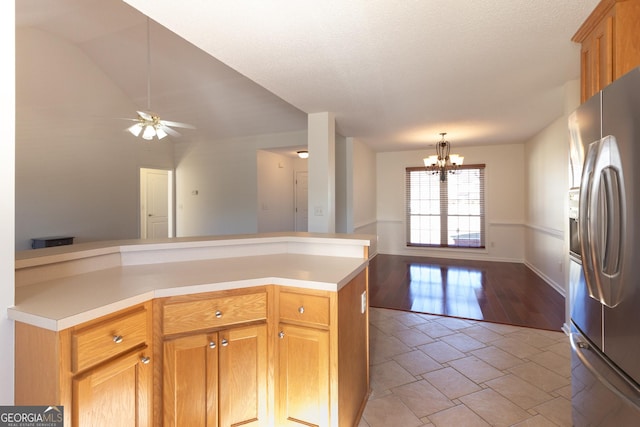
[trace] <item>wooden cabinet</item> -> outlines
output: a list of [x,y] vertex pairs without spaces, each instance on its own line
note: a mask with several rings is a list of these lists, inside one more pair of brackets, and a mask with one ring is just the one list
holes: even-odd
[[166,335],[203,330],[256,321],[265,321],[267,317],[267,293],[264,289],[260,291],[222,291],[218,293],[175,297],[166,300],[163,306],[163,333]]
[[369,395],[368,346],[367,273],[365,269],[337,292],[326,292],[283,287],[276,289],[278,305],[277,386],[276,397],[277,405],[276,426],[328,426],[332,427],[357,425]]
[[16,322],[16,391],[15,400],[17,405],[63,405],[65,409],[65,426],[151,426],[153,404],[152,399],[153,361],[151,357],[152,337],[151,304],[147,303],[58,332]]
[[572,38],[573,42],[581,43],[581,102],[585,101],[616,79],[632,69],[640,65],[640,32],[637,28],[640,21],[640,0],[602,0]]
[[15,402],[19,405],[64,405],[66,426],[203,426],[318,426],[333,427],[357,425],[367,400],[369,391],[367,280],[368,269],[364,269],[336,292],[273,285],[160,298],[57,332],[16,321],[16,375]]
[[295,290],[281,290],[279,294],[279,316],[280,324],[278,336],[279,340],[278,425],[285,426],[328,426],[330,411],[330,348],[329,344],[330,304],[331,297],[329,293]]
[[281,324],[279,335],[279,364],[278,421],[277,426],[329,426],[330,395],[329,388],[330,380],[329,331],[325,330],[286,324]]
[[151,425],[151,384],[152,372],[149,366],[150,360],[145,354],[146,348],[140,351],[136,351],[117,358],[113,361],[99,366],[73,378],[73,391],[72,418],[74,426],[110,427],[115,426],[144,426]]
[[169,340],[164,343],[163,382],[163,418],[165,427],[185,425],[217,427],[218,411],[218,365],[217,334],[210,335],[202,334]]
[[[164,427],[177,426],[259,426],[268,425],[267,396],[268,363],[267,344],[267,291],[263,290],[208,297],[195,300],[191,296],[170,298],[163,302],[163,329],[166,335],[164,340],[162,377],[163,385],[163,423]],[[193,318],[200,318],[200,322],[193,322]]]

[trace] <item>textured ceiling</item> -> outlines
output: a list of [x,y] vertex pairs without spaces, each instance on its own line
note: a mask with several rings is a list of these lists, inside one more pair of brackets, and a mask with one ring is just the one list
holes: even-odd
[[[207,0],[124,0],[188,42],[155,25],[152,32],[154,109],[172,120],[192,122],[215,138],[306,128],[306,113],[329,111],[336,114],[336,129],[345,136],[358,138],[377,151],[417,149],[432,145],[439,139],[439,132],[446,132],[453,145],[509,143],[525,141],[564,113],[564,83],[579,77],[579,47],[569,40],[595,6],[598,0],[418,0],[411,1],[371,0],[273,0],[229,1]],[[144,40],[145,18],[119,0],[21,0],[16,2],[16,24],[35,27],[75,42],[132,98],[144,107],[147,86],[131,77],[145,73],[145,62],[138,67],[133,60],[143,55],[144,42],[130,43],[131,39]]]

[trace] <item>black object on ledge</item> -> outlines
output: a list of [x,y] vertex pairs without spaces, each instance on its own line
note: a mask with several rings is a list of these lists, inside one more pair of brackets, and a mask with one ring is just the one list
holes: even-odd
[[73,244],[74,237],[62,236],[54,236],[50,237],[45,237],[35,238],[31,239],[32,241],[31,247],[34,249],[59,246],[68,245]]

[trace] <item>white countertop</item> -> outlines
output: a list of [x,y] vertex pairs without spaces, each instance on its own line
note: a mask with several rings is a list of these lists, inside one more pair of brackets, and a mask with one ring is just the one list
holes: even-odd
[[[176,262],[169,262],[161,256],[162,262],[140,264],[132,263],[43,281],[25,286],[16,287],[15,306],[8,309],[9,318],[51,330],[62,330],[84,322],[154,298],[272,284],[330,291],[337,291],[365,268],[369,262],[363,257],[316,255],[307,253],[272,253],[202,259],[185,260],[180,256]],[[69,248],[54,248],[52,256],[62,262],[70,256],[79,256]],[[30,265],[42,263],[32,256],[23,258]],[[254,247],[256,237],[243,241],[250,247]],[[106,249],[91,247],[88,251],[103,251]],[[317,240],[307,236],[304,240],[308,243]],[[185,249],[190,250],[193,246],[185,241]],[[182,253],[180,249],[174,247],[171,253]],[[309,252],[308,246],[302,252]],[[153,245],[144,247],[151,250]]]
[[[355,234],[295,232],[276,232],[270,233],[217,236],[188,237],[144,240],[138,239],[89,242],[17,252],[15,258],[15,269],[32,267],[38,265],[115,253],[119,253],[131,259],[140,254],[153,254],[153,262],[161,262],[157,254],[171,249],[174,258],[177,250],[183,252],[198,250],[204,253],[207,249],[211,251],[218,249],[224,251],[224,255],[213,254],[214,257],[236,256],[228,252],[235,250],[239,253],[261,254],[286,252],[293,253],[328,254],[326,247],[330,252],[350,250],[347,248],[360,248],[371,245],[376,236]],[[203,255],[207,258],[213,256],[210,252]],[[359,257],[363,254],[356,251],[355,256]],[[127,259],[123,259],[124,265],[129,263]],[[188,257],[195,256],[191,253]],[[324,252],[319,248],[325,248]]]

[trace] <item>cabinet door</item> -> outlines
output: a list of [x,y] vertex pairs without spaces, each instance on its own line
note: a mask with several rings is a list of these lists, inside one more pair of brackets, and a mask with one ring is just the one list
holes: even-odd
[[324,330],[281,324],[279,344],[278,401],[278,426],[329,426],[329,332]]
[[152,369],[150,361],[143,352],[138,351],[122,356],[111,362],[100,366],[78,376],[73,379],[73,426],[107,427],[116,426],[129,426],[134,427],[151,425],[151,412]]
[[246,426],[260,426],[267,425],[267,361],[266,324],[235,328],[220,332],[219,368],[220,388],[220,426],[224,427],[241,425]]
[[613,46],[614,16],[610,13],[596,26],[588,37],[582,44],[581,72],[582,76],[581,101],[585,101],[598,92],[613,81],[614,77],[614,53]]
[[193,427],[217,427],[218,409],[217,405],[218,385],[218,336],[215,332],[211,334],[201,334],[174,339],[164,342],[163,380],[163,411],[164,427],[188,426]]

